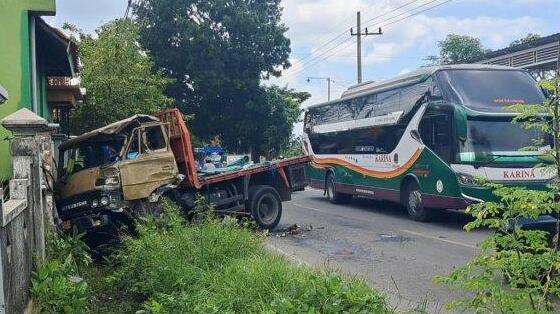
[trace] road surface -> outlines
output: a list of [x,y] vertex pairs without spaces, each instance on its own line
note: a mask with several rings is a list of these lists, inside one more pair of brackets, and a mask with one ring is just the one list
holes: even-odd
[[[405,211],[395,204],[357,198],[349,205],[336,205],[329,203],[320,191],[311,189],[293,194],[293,200],[284,204],[283,217],[277,229],[268,239],[268,245],[273,249],[299,263],[316,266],[333,268],[347,275],[360,277],[372,286],[385,292],[392,304],[400,309],[412,309],[425,303],[429,312],[447,313],[443,305],[453,299],[464,296],[464,292],[433,283],[433,276],[440,274],[447,274],[455,267],[463,264],[478,251],[477,244],[491,233],[487,230],[478,230],[467,233],[462,228],[469,218],[464,214],[450,211],[444,212],[431,223],[420,223],[408,219]],[[302,232],[297,234],[281,232],[295,224],[301,226]]]

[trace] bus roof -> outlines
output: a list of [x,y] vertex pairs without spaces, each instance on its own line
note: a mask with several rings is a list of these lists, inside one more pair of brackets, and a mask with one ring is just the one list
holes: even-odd
[[443,65],[423,67],[418,69],[391,79],[378,81],[370,81],[359,84],[353,85],[343,92],[340,99],[308,106],[307,109],[310,109],[336,103],[344,99],[348,99],[372,93],[379,92],[413,84],[424,80],[428,77],[439,71],[446,70],[498,70],[525,71],[520,69],[506,66],[481,64],[456,64],[454,65]]

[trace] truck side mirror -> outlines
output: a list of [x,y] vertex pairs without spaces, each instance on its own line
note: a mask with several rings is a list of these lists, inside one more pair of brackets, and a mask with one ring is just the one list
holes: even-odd
[[458,106],[457,105],[454,109],[453,114],[455,127],[455,131],[456,135],[459,139],[459,140],[464,141],[467,139],[467,116],[466,112],[462,107]]

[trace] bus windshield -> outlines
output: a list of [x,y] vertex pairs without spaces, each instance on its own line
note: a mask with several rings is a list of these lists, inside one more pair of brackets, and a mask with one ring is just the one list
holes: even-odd
[[[483,156],[490,158],[506,155],[511,157],[518,156],[527,156],[532,154],[526,150],[534,152],[551,146],[550,137],[536,129],[525,129],[520,123],[513,123],[507,120],[494,120],[470,119],[467,121],[468,131],[466,141],[459,143],[460,161],[476,161]],[[537,148],[529,149],[526,148],[537,146]]]
[[446,70],[439,72],[438,76],[446,95],[452,101],[463,105],[471,109],[481,112],[499,112],[504,110],[504,106],[516,104],[542,104],[545,99],[543,94],[536,82],[529,74],[523,71],[507,70]]

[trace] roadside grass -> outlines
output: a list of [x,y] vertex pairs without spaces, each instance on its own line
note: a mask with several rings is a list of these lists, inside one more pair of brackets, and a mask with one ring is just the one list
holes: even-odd
[[382,295],[358,279],[345,279],[332,271],[316,271],[307,267],[294,265],[282,257],[273,254],[264,247],[264,236],[254,232],[229,219],[219,220],[212,218],[204,204],[200,204],[197,222],[186,224],[176,207],[169,203],[164,203],[164,211],[161,218],[147,220],[139,226],[139,237],[126,238],[123,245],[105,264],[89,270],[85,276],[90,285],[92,296],[89,307],[90,313],[133,313],[139,310],[149,313],[371,313],[389,313],[393,312]]

